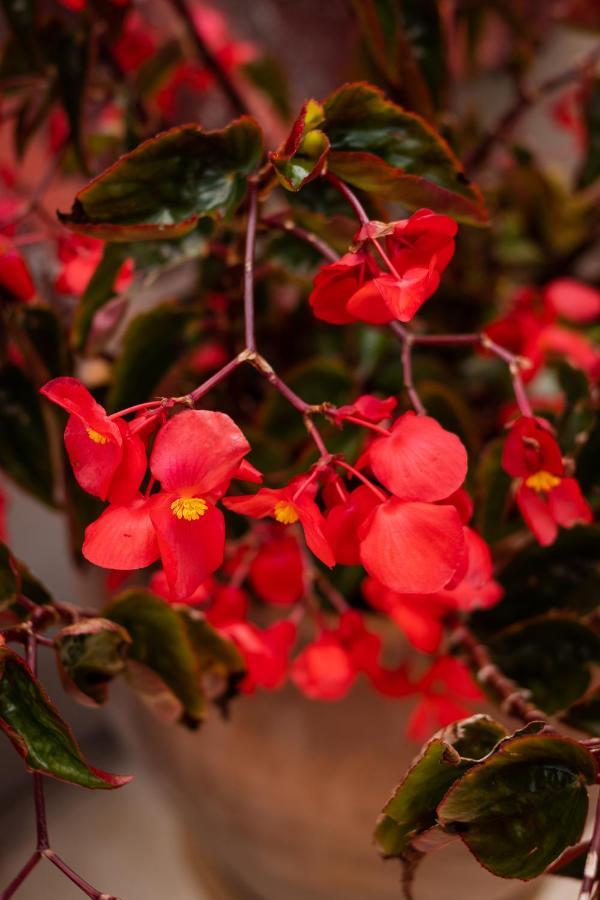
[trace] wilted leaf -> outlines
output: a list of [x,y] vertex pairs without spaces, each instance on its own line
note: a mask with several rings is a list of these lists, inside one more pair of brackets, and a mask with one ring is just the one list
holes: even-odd
[[331,143],[331,151],[328,157],[329,170],[356,187],[402,203],[410,208],[426,207],[475,224],[484,224],[488,219],[480,191],[466,178],[458,160],[442,137],[418,115],[408,112],[385,98],[380,90],[368,84],[358,83],[346,85],[324,100],[325,120],[323,128]]
[[539,875],[570,845],[579,840],[585,823],[588,805],[586,784],[594,783],[596,768],[592,755],[577,743],[566,738],[538,734],[512,737],[503,741],[492,755],[473,767],[452,786],[438,807],[438,820],[444,828],[457,831],[466,845],[484,867],[499,876],[527,880]]
[[129,657],[147,667],[157,674],[182,704],[186,723],[192,725],[197,724],[204,716],[204,699],[200,679],[200,668],[185,625],[180,615],[162,599],[148,591],[140,589],[131,589],[119,595],[102,611],[105,617],[122,626],[133,640],[129,649]]
[[220,131],[205,131],[197,125],[183,125],[161,133],[120,158],[116,163],[78,192],[71,214],[60,214],[61,221],[72,230],[113,241],[160,239],[179,237],[195,228],[199,216],[231,212],[244,197],[246,177],[257,167],[262,151],[261,130],[252,118],[242,117]]
[[89,765],[83,756],[75,738],[41,685],[18,655],[7,648],[0,648],[0,726],[25,761],[27,768],[74,784],[93,789],[109,789],[119,787],[131,780],[130,776],[117,776],[104,772]]
[[110,620],[99,618],[83,619],[64,628],[54,637],[59,672],[64,688],[86,706],[98,706],[104,703],[108,696],[108,685],[113,678],[124,670],[127,653],[131,640],[126,630]]

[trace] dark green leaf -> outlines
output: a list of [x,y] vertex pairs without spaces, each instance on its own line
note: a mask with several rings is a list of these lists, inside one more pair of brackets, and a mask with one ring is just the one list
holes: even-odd
[[173,39],[159,46],[155,53],[138,68],[135,74],[135,83],[137,92],[141,98],[146,98],[153,94],[160,86],[171,70],[181,61],[183,54],[181,45],[178,40]]
[[108,685],[113,678],[124,670],[126,658],[131,639],[125,629],[110,620],[99,618],[81,620],[64,628],[55,636],[54,640],[59,672],[64,688],[81,702],[94,707],[102,704],[108,699]]
[[213,701],[226,710],[228,701],[236,694],[238,685],[246,671],[245,661],[233,642],[225,638],[208,623],[202,613],[190,607],[182,607],[179,612],[185,624],[199,666],[206,691]]
[[507,534],[507,518],[511,497],[511,479],[504,471],[501,465],[502,450],[504,443],[504,439],[498,439],[488,444],[480,454],[475,472],[476,518],[477,528],[486,541],[492,543]]
[[0,467],[21,487],[48,505],[54,505],[52,469],[49,452],[49,440],[44,421],[38,394],[23,372],[16,366],[9,364],[0,369]]
[[62,221],[73,230],[114,241],[122,241],[180,237],[194,228],[199,216],[231,212],[244,196],[246,179],[259,163],[262,151],[262,140],[259,126],[250,117],[242,117],[220,131],[203,131],[198,125],[183,125],[162,133],[125,155],[78,193],[71,214],[60,216]]
[[370,85],[360,83],[346,85],[324,100],[325,120],[323,128],[331,143],[328,165],[331,172],[358,188],[398,201],[411,208],[424,206],[474,224],[484,224],[488,219],[480,190],[468,181],[457,159],[443,138],[420,117],[385,99],[381,91]]
[[324,121],[324,109],[316,100],[309,100],[303,106],[286,141],[277,152],[270,153],[269,157],[281,184],[288,190],[297,191],[323,172],[329,150],[329,140],[319,127]]
[[92,276],[78,304],[72,326],[72,342],[75,349],[79,350],[83,349],[95,315],[110,300],[115,296],[114,285],[120,269],[129,254],[129,248],[128,244],[112,243],[107,243],[104,248],[103,255]]
[[188,327],[196,316],[192,311],[184,309],[172,302],[155,308],[134,318],[125,332],[120,353],[114,369],[113,382],[107,401],[107,409],[118,410],[150,398],[164,375],[179,359],[182,352],[186,349]]
[[539,875],[570,845],[579,840],[585,823],[588,805],[585,783],[592,784],[596,776],[596,767],[592,755],[575,742],[565,738],[538,734],[512,737],[503,741],[492,755],[473,767],[452,786],[438,807],[438,820],[442,827],[456,831],[482,865],[497,876],[528,880]]
[[[17,309],[18,324],[38,357],[45,370],[45,378],[49,378],[64,374],[70,369],[70,362],[63,335],[63,329],[56,313],[49,307],[44,306],[22,305]],[[27,347],[24,351],[27,356]]]
[[289,95],[289,86],[286,71],[275,57],[267,55],[250,61],[242,66],[242,71],[248,80],[266,94],[272,102],[275,109],[287,120],[290,116],[291,109]]
[[565,617],[552,616],[533,619],[514,626],[488,641],[488,647],[494,660],[501,670],[519,685],[531,691],[533,702],[548,714],[564,709],[583,695],[589,686],[591,674],[590,666],[600,662],[600,638],[589,628],[576,620]]
[[504,727],[487,716],[477,715],[448,727],[438,734],[426,747],[412,766],[384,809],[375,833],[375,838],[384,856],[402,856],[416,836],[436,825],[436,807],[451,785],[476,761],[487,755],[506,734]]
[[190,724],[198,723],[204,716],[204,698],[202,689],[200,668],[184,622],[178,612],[163,600],[146,590],[132,589],[121,594],[102,611],[105,617],[125,628],[132,640],[128,656],[147,667],[159,676],[181,703],[185,713],[186,721]]
[[0,653],[0,726],[24,759],[28,770],[42,773],[64,781],[93,789],[109,789],[119,787],[131,780],[129,776],[116,776],[94,768],[87,763],[72,733],[41,685],[18,655],[7,648],[1,648]]
[[[90,48],[90,29],[84,25],[77,28],[67,27],[58,19],[54,19],[45,28],[43,32],[44,49],[48,61],[52,63],[56,71],[56,87],[69,124],[70,132],[69,139],[73,146],[79,163],[85,172],[87,168],[82,132],[82,113],[86,88],[88,63]],[[86,19],[82,17],[80,22],[85,23]]]

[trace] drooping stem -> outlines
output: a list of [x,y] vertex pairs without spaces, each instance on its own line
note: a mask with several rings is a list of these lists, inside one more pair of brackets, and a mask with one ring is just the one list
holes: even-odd
[[594,827],[590,844],[586,859],[584,870],[584,874],[579,895],[579,900],[591,900],[592,891],[598,880],[599,872],[600,836],[600,800],[598,800],[596,807]]
[[183,21],[201,59],[213,76],[230,103],[232,109],[236,115],[245,115],[249,113],[247,105],[236,85],[216,55],[209,46],[196,26],[186,0],[170,0],[171,4]]
[[277,216],[264,216],[260,219],[263,224],[292,234],[299,239],[311,245],[326,259],[330,262],[337,262],[339,258],[339,254],[322,239],[311,232],[295,224],[291,219],[287,218],[282,219]]
[[501,708],[505,713],[521,720],[525,723],[540,721],[546,722],[546,717],[544,713],[528,701],[526,692],[504,674],[493,661],[486,647],[480,643],[468,626],[462,622],[456,620],[450,623],[455,628],[450,635],[450,642],[462,650],[475,672],[477,680],[491,688],[501,702]]
[[247,351],[256,351],[254,304],[254,268],[257,222],[258,198],[258,185],[256,179],[249,179],[248,186],[248,217],[246,237],[244,265],[244,309],[245,331],[245,346]]

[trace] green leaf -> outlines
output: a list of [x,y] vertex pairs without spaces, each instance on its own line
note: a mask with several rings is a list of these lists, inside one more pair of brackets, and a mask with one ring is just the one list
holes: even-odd
[[587,96],[585,107],[584,117],[587,133],[587,151],[578,180],[578,186],[582,189],[593,184],[600,176],[600,78],[596,78]]
[[140,589],[131,589],[119,595],[103,610],[103,616],[120,625],[127,631],[132,640],[128,656],[156,673],[182,704],[186,723],[193,726],[203,718],[205,706],[200,677],[200,668],[184,622],[176,610],[160,598],[148,591]]
[[454,783],[438,807],[438,821],[444,828],[457,831],[463,841],[483,866],[498,876],[528,880],[541,874],[567,847],[579,840],[585,823],[588,805],[586,784],[594,783],[596,775],[596,766],[592,755],[574,741],[561,737],[538,734],[511,737],[502,742],[494,753],[472,768]]
[[77,306],[73,320],[71,339],[75,350],[82,350],[89,333],[94,317],[99,310],[115,296],[114,285],[120,269],[129,254],[129,245],[122,243],[107,243],[104,248],[103,255],[92,276]]
[[476,519],[477,529],[487,542],[492,543],[505,535],[508,530],[507,526],[508,510],[511,499],[511,490],[512,480],[501,467],[501,462],[504,440],[499,439],[488,443],[480,454],[475,471]]
[[550,616],[532,619],[515,625],[488,641],[488,648],[494,661],[505,674],[519,685],[531,691],[533,702],[549,714],[565,709],[582,696],[589,687],[591,676],[591,665],[600,663],[600,637],[585,625],[571,618],[560,616]]
[[10,363],[0,369],[0,468],[21,487],[49,506],[54,506],[53,475],[49,452],[49,440],[38,395],[22,370]]
[[479,715],[457,723],[439,733],[424,749],[386,805],[375,832],[375,840],[384,856],[402,856],[412,842],[419,834],[436,825],[436,808],[452,784],[479,759],[487,755],[506,734],[504,727],[487,716]]
[[194,124],[172,128],[143,143],[133,151],[121,157],[116,163],[78,192],[71,214],[59,214],[62,222],[72,230],[113,241],[124,241],[179,237],[195,228],[199,216],[231,213],[244,196],[246,178],[258,165],[262,152],[262,139],[259,127],[253,119],[243,116],[222,130],[206,131]]
[[345,181],[361,189],[402,203],[410,208],[427,207],[473,224],[486,224],[487,218],[484,202],[479,189],[468,181],[456,157],[442,137],[418,115],[408,112],[385,98],[380,90],[368,84],[359,83],[346,85],[324,100],[325,122],[322,128],[332,144],[328,159],[329,170]]
[[600,737],[600,688],[596,688],[572,706],[559,718],[568,725],[592,736]]
[[163,376],[176,363],[188,344],[188,330],[196,315],[193,311],[184,309],[174,303],[166,303],[134,318],[129,325],[123,338],[121,350],[114,369],[112,386],[107,399],[107,408],[112,411],[124,408],[151,397]]
[[[65,343],[61,323],[56,313],[49,306],[20,305],[15,311],[18,325],[24,334],[43,365],[45,371],[44,377],[48,379],[63,374],[70,369],[71,364]],[[24,354],[27,355],[28,348],[24,347]]]
[[64,688],[85,705],[96,707],[106,702],[108,695],[108,685],[113,678],[124,670],[128,650],[131,640],[126,630],[110,620],[100,618],[84,619],[62,629],[54,638],[54,645],[56,653],[59,672]]
[[34,67],[39,67],[40,61],[40,55],[35,24],[35,17],[37,4],[36,0],[2,0],[2,10],[19,46],[21,57],[25,57],[30,66],[33,62]]
[[212,700],[226,712],[229,701],[236,695],[238,685],[247,670],[244,659],[233,642],[225,638],[208,623],[201,611],[188,607],[182,607],[179,612],[185,625],[201,672],[204,685]]
[[[70,130],[69,138],[73,146],[79,163],[84,171],[87,169],[82,131],[82,113],[86,88],[88,66],[90,50],[90,29],[86,26],[74,28],[68,27],[59,19],[53,19],[43,30],[42,35],[47,61],[54,66],[56,73],[56,88],[67,118]],[[86,19],[81,16],[81,22],[85,23]]]
[[297,191],[323,172],[329,150],[329,140],[319,127],[324,121],[324,109],[316,100],[308,100],[303,106],[285,143],[275,152],[268,155],[282,186],[291,191]]
[[241,70],[247,79],[269,97],[275,109],[284,119],[288,120],[291,112],[289,93],[290,93],[287,72],[275,57],[266,55],[250,61],[242,66]]
[[8,648],[0,648],[0,726],[23,758],[28,769],[91,789],[109,789],[119,787],[131,780],[130,776],[117,776],[104,772],[89,765],[83,756],[74,736],[43,688],[20,657]]

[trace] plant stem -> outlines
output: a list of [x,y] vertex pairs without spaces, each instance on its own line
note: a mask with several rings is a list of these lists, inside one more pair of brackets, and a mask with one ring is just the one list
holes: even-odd
[[10,900],[20,886],[41,860],[41,854],[36,850],[30,857],[8,886],[4,889],[0,895],[0,900]]
[[48,848],[42,855],[53,864],[71,881],[84,893],[94,900],[119,900],[113,895],[102,893],[96,889],[64,862],[64,860],[53,851]]
[[457,619],[450,623],[454,628],[450,636],[450,643],[454,644],[461,648],[474,669],[478,680],[491,688],[501,701],[501,708],[505,713],[521,720],[526,723],[537,721],[547,722],[545,714],[526,699],[527,693],[514,682],[503,674],[493,661],[486,647],[480,643],[468,626]]
[[311,245],[326,259],[330,262],[337,262],[339,258],[339,254],[323,240],[311,232],[295,224],[291,219],[287,218],[281,219],[277,216],[262,216],[261,223],[269,227],[275,228],[292,234],[299,239]]
[[254,304],[254,269],[256,238],[258,202],[258,182],[254,179],[248,179],[249,202],[244,264],[244,309],[245,331],[245,346],[247,351],[256,351]]
[[402,340],[402,351],[401,355],[404,385],[412,405],[418,415],[426,415],[427,411],[414,385],[412,367],[412,349],[413,339],[411,335],[407,335]]
[[489,131],[464,161],[464,167],[467,173],[471,175],[485,164],[495,146],[506,139],[524,113],[528,110],[531,105],[553,92],[579,78],[594,67],[600,59],[600,46],[597,46],[585,59],[543,82],[530,90],[521,91],[513,104],[500,118],[493,130]]
[[360,221],[363,225],[368,223],[370,219],[363,206],[352,190],[341,180],[335,175],[328,173],[325,177],[345,198],[352,207]]
[[248,107],[236,85],[221,63],[218,57],[208,45],[198,30],[185,0],[170,0],[171,5],[181,17],[200,57],[213,76],[228,100],[234,113],[239,116],[249,114]]

